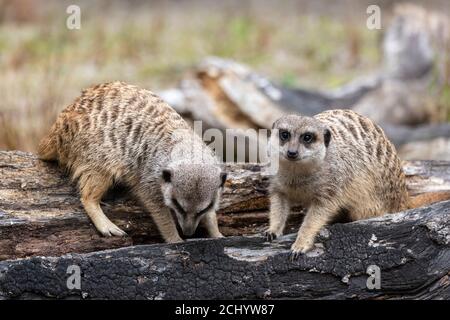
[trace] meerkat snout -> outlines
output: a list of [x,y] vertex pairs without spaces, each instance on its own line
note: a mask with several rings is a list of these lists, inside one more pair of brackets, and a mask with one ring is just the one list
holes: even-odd
[[194,234],[200,222],[206,214],[217,209],[220,199],[220,195],[227,177],[227,174],[220,169],[217,165],[206,164],[202,163],[198,164],[194,164],[189,162],[182,162],[173,164],[162,171],[162,190],[165,204],[168,206],[175,217],[184,235],[188,237]]
[[331,136],[329,129],[319,123],[311,118],[306,118],[302,119],[303,125],[299,126],[298,121],[298,117],[294,116],[286,116],[275,122],[273,126],[273,134],[275,139],[278,138],[280,156],[280,160],[284,161],[301,162],[312,162],[316,163],[324,159],[326,154],[326,150],[330,140]]
[[289,160],[293,160],[297,159],[298,155],[298,151],[294,151],[288,150],[287,153],[287,157]]

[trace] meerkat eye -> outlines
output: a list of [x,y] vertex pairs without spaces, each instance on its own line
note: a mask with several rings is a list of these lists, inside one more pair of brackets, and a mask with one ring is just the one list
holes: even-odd
[[186,213],[186,212],[183,208],[175,198],[173,198],[172,201],[174,205],[181,214],[185,215]]
[[285,141],[289,139],[290,137],[290,133],[288,131],[284,130],[280,130],[279,135],[281,141]]
[[314,135],[311,133],[305,133],[302,138],[305,143],[309,143],[313,142],[314,139]]

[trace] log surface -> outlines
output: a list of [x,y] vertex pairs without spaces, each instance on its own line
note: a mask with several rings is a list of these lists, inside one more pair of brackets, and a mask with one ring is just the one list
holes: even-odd
[[[379,218],[345,224],[334,224],[322,230],[312,251],[292,263],[288,258],[289,248],[295,235],[284,236],[269,245],[260,237],[233,237],[215,240],[194,240],[172,245],[144,245],[86,254],[71,254],[60,257],[37,257],[0,262],[0,298],[21,298],[154,299],[265,299],[274,298],[369,299],[406,299],[450,299],[450,201],[435,204],[429,207],[389,215]],[[368,289],[367,284],[367,268],[372,265],[380,268],[380,289]],[[81,289],[68,289],[67,280],[72,274],[67,272],[69,266],[79,266],[81,274]]]
[[[32,154],[20,152],[0,152],[0,260],[19,258],[38,255],[61,255],[67,253],[81,253],[141,244],[157,243],[162,241],[151,217],[122,190],[116,190],[105,198],[102,206],[107,216],[130,235],[123,238],[116,237],[106,238],[99,235],[87,217],[81,205],[76,187],[56,164],[42,162]],[[228,165],[229,176],[222,198],[219,214],[219,225],[224,235],[229,236],[254,234],[263,231],[267,225],[268,193],[269,176],[264,167],[257,164]],[[450,163],[441,161],[425,162],[405,162],[404,168],[410,193],[414,195],[435,191],[450,190]],[[286,232],[294,232],[299,226],[302,216],[298,211],[291,215]]]

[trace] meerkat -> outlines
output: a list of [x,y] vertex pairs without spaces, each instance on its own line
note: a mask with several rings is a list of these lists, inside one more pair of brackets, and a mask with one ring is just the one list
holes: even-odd
[[227,175],[222,170],[211,149],[205,145],[199,136],[194,133],[180,115],[155,94],[150,91],[120,82],[113,82],[98,85],[84,90],[81,95],[59,115],[48,136],[41,141],[38,153],[41,159],[48,161],[56,160],[71,173],[72,178],[78,182],[82,205],[97,230],[104,236],[125,236],[125,232],[108,219],[100,207],[102,196],[115,184],[120,183],[125,185],[151,215],[165,242],[172,243],[183,241],[177,229],[176,220],[185,236],[192,236],[200,222],[204,225],[211,237],[222,237],[218,227],[216,215],[220,197]]
[[409,208],[409,199],[405,179],[400,160],[393,145],[388,139],[380,127],[367,118],[349,110],[330,110],[312,117],[289,115],[281,117],[273,125],[272,141],[279,142],[279,168],[270,185],[270,225],[266,234],[267,239],[271,241],[282,234],[291,205],[300,205],[307,210],[305,217],[291,250],[292,258],[296,258],[302,253],[309,251],[313,246],[315,237],[322,227],[345,214],[348,221],[370,218],[403,210]]

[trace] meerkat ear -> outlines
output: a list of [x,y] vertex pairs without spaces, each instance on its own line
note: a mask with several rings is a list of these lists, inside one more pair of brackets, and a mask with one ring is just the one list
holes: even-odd
[[162,173],[162,177],[164,181],[164,182],[169,183],[171,182],[172,174],[172,173],[171,169],[163,169]]
[[275,129],[278,124],[278,123],[281,118],[276,120],[275,120],[272,125],[272,129]]
[[227,179],[227,172],[221,172],[220,176],[221,182],[221,187],[223,187]]
[[331,133],[329,129],[325,129],[324,136],[324,143],[326,147],[328,147],[331,139]]

